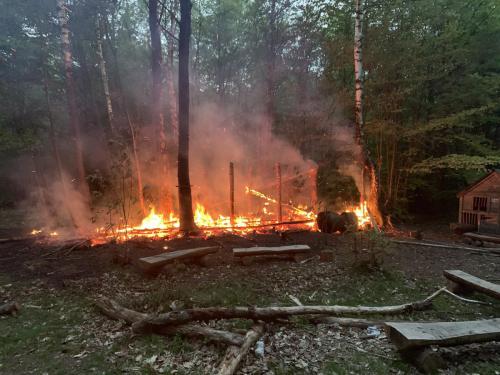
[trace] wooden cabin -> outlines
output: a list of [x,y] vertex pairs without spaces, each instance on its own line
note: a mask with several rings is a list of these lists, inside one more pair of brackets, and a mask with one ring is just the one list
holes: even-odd
[[457,194],[459,201],[459,215],[458,220],[460,224],[469,225],[473,225],[477,227],[488,227],[491,229],[500,229],[500,170],[494,170],[476,182]]

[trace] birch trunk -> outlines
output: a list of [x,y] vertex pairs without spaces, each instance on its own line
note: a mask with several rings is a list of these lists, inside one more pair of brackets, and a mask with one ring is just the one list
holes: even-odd
[[196,231],[196,227],[193,214],[191,188],[189,172],[189,107],[190,103],[189,86],[189,50],[191,31],[191,10],[192,4],[190,0],[181,0],[180,3],[181,16],[179,38],[179,123],[178,168],[178,186],[180,221],[180,231],[185,234]]
[[101,17],[99,14],[96,27],[97,49],[97,54],[102,83],[106,102],[107,113],[108,117],[109,125],[112,137],[116,136],[116,131],[114,121],[114,115],[109,86],[109,81],[107,73],[106,64],[103,53],[102,40],[102,22]]
[[76,94],[73,76],[73,71],[72,67],[73,61],[70,40],[70,31],[68,25],[68,17],[67,6],[64,0],[57,0],[58,10],[58,19],[61,30],[61,37],[66,83],[66,90],[70,123],[73,133],[75,145],[75,152],[78,175],[78,188],[88,203],[90,199],[90,192],[86,180],[82,145],[80,120],[76,102]]

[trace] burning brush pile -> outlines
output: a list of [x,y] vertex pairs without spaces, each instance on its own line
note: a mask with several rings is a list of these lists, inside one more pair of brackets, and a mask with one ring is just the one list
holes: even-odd
[[[366,204],[357,207],[353,206],[340,214],[328,211],[320,212],[317,216],[314,211],[302,206],[295,206],[290,203],[282,203],[280,208],[277,200],[253,189],[247,188],[247,193],[264,200],[263,208],[260,213],[250,214],[231,217],[220,214],[210,214],[201,203],[196,203],[194,214],[195,223],[200,231],[199,235],[204,236],[218,235],[226,233],[241,235],[252,233],[262,233],[271,231],[318,230],[328,233],[341,232],[352,230],[363,229],[370,225],[370,218],[366,209]],[[154,207],[138,226],[125,226],[107,230],[103,227],[97,229],[97,233],[91,243],[95,244],[104,243],[112,240],[120,242],[139,238],[166,239],[180,236],[179,231],[180,222],[178,216],[172,212],[168,214],[157,213]],[[283,216],[278,215],[280,210],[284,212]]]

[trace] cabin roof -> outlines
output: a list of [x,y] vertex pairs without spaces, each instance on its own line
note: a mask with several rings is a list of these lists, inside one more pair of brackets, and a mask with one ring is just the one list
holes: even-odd
[[473,183],[463,190],[457,193],[458,198],[459,197],[463,196],[472,191],[482,184],[489,180],[495,176],[496,176],[500,177],[500,171],[499,169],[495,169],[475,182]]

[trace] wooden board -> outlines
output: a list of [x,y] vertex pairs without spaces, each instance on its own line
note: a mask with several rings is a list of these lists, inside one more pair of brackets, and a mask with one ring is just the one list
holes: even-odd
[[469,238],[478,240],[483,241],[495,243],[500,243],[500,236],[490,235],[480,234],[471,232],[467,232],[463,234],[464,236]]
[[213,246],[209,247],[203,247],[191,249],[173,251],[153,256],[141,258],[139,260],[139,266],[146,272],[161,268],[163,266],[174,261],[179,260],[191,258],[197,258],[202,257],[209,254],[217,252],[218,248],[217,246]]
[[490,296],[494,298],[500,299],[500,285],[492,283],[487,281],[471,275],[460,270],[445,270],[443,273],[446,278],[458,284],[477,291],[481,292]]
[[274,255],[286,255],[301,254],[310,252],[311,248],[307,245],[291,245],[289,246],[267,247],[236,248],[233,249],[233,255],[237,257],[253,256]]
[[491,341],[500,340],[500,319],[496,319],[473,321],[451,322],[425,323],[412,323],[390,322],[385,323],[388,328],[388,335],[390,339],[396,346],[398,350],[402,351],[414,348],[432,345],[449,346]]

